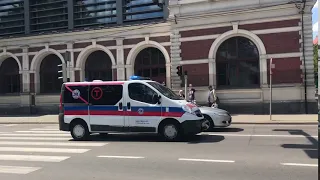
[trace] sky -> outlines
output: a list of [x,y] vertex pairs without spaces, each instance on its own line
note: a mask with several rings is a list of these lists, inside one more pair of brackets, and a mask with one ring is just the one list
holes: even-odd
[[319,22],[318,18],[319,8],[318,9],[319,0],[317,0],[317,1],[312,10],[312,16],[313,32],[313,38],[315,38],[318,32],[319,25],[318,24],[318,20]]

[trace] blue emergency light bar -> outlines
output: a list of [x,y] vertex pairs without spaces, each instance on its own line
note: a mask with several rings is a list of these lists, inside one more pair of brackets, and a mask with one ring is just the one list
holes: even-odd
[[133,75],[135,76],[132,76],[128,79],[133,80],[150,80],[152,79],[145,77],[137,76]]

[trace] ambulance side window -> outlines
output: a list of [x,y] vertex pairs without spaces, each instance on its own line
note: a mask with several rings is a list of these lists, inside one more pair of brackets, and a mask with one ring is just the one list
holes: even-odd
[[134,100],[151,104],[155,104],[157,103],[152,102],[153,95],[157,95],[157,93],[147,86],[143,84],[139,83],[131,83],[130,85],[129,83],[128,89],[129,93],[129,97],[133,100]]
[[93,105],[116,105],[122,98],[123,94],[123,86],[121,85],[93,85],[91,86],[90,87],[89,93],[90,99],[90,103]]
[[86,102],[88,102],[88,86],[68,86],[69,89],[65,88],[64,89],[64,103],[78,104],[82,104]]

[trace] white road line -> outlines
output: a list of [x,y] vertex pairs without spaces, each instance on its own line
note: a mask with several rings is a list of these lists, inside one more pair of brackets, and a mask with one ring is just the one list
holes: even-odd
[[254,134],[253,135],[249,134],[235,134],[219,133],[213,133],[205,134],[207,133],[202,133],[202,135],[209,135],[216,136],[216,135],[236,137],[281,137],[298,138],[302,138],[311,137],[318,138],[318,136],[311,136],[295,135],[275,135],[277,134],[272,135]]
[[49,156],[31,155],[10,155],[4,154],[6,155],[0,155],[0,160],[20,161],[24,161],[43,162],[60,162],[69,158],[71,157],[67,156]]
[[0,147],[0,151],[3,152],[43,152],[60,153],[83,153],[88,151],[91,149],[78,149],[60,148],[36,148],[18,147]]
[[0,140],[42,140],[53,141],[51,140],[59,141],[61,140],[66,141],[71,139],[72,138],[56,137],[0,137]]
[[318,167],[318,164],[308,164],[294,163],[281,163],[282,165],[289,166],[299,166],[314,167]]
[[33,128],[35,129],[30,129],[33,131],[59,131],[59,128]]
[[6,124],[2,126],[8,127],[17,126],[17,124]]
[[45,137],[51,137],[60,136],[69,137],[72,135],[68,134],[27,134],[11,133],[0,133],[0,136],[33,136],[42,137],[40,136]]
[[16,131],[14,132],[21,133],[41,133],[39,134],[44,133],[59,134],[65,134],[69,132],[61,131],[55,130],[57,131]]
[[229,163],[233,163],[236,161],[228,160],[220,160],[206,159],[192,159],[184,158],[180,158],[177,160],[184,161],[190,161],[205,162],[214,162]]
[[141,159],[145,157],[133,156],[105,156],[101,155],[103,156],[98,156],[96,157],[103,158],[113,158],[128,159]]
[[0,166],[0,173],[18,174],[27,174],[35,171],[41,169],[40,167],[30,167],[14,166]]
[[41,146],[71,146],[84,147],[88,146],[93,147],[100,147],[105,145],[109,143],[97,143],[85,142],[81,143],[77,142],[31,142],[7,141],[0,141],[0,145],[24,145]]

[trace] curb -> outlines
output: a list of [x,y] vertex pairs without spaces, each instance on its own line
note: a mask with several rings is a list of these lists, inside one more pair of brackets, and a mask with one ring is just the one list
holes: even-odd
[[234,124],[241,124],[256,125],[316,125],[319,123],[317,122],[232,122],[231,125]]

